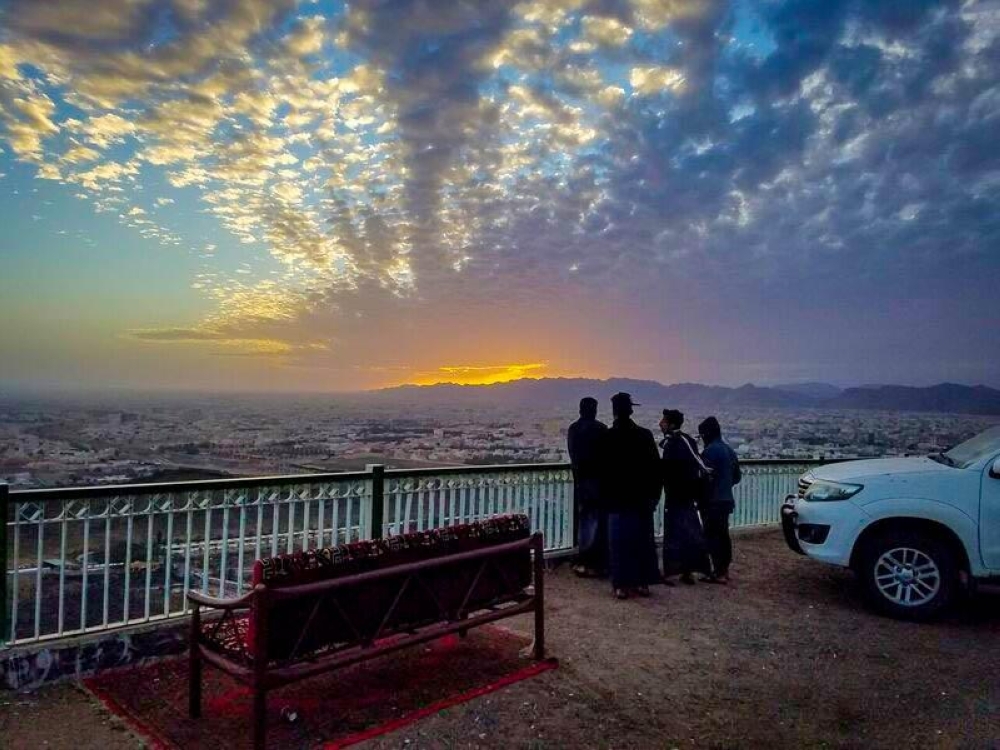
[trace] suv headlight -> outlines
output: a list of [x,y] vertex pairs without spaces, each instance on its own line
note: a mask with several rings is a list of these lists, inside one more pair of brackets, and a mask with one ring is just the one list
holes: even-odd
[[837,482],[826,480],[816,479],[805,491],[803,499],[810,502],[842,501],[855,495],[863,489],[863,485]]

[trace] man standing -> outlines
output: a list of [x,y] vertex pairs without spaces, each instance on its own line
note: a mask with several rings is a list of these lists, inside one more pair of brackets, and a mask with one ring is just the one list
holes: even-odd
[[732,488],[741,481],[741,472],[737,456],[730,446],[722,440],[720,423],[713,415],[701,422],[698,429],[704,445],[702,456],[704,463],[711,469],[712,477],[709,491],[701,509],[706,541],[712,564],[711,579],[726,584],[729,579],[729,569],[732,559],[732,546],[729,530],[729,520],[735,506]]
[[678,572],[682,582],[691,585],[695,583],[693,573],[698,571],[707,573],[709,569],[702,523],[697,508],[708,472],[699,455],[694,439],[680,430],[684,420],[684,414],[674,409],[665,409],[659,426],[663,432],[661,472],[665,493],[665,506],[663,560],[665,576]]
[[601,454],[608,429],[606,425],[597,419],[598,402],[592,396],[580,400],[579,410],[580,418],[568,427],[567,440],[574,483],[574,500],[577,522],[577,541],[579,553],[573,569],[577,575],[589,577],[604,575],[607,569],[608,551],[607,522],[607,510],[602,498],[601,473]]
[[608,520],[611,576],[614,594],[618,599],[627,599],[630,593],[649,596],[649,585],[659,581],[654,535],[653,514],[659,499],[661,487],[658,474],[658,454],[655,441],[650,431],[636,424],[631,418],[634,404],[629,393],[617,393],[612,399],[614,422],[607,434],[605,455],[604,492],[609,502]]

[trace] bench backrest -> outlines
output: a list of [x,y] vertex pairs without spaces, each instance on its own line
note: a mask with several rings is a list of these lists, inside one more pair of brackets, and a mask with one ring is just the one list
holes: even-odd
[[[456,619],[461,613],[508,601],[521,594],[531,581],[530,551],[527,546],[477,560],[461,560],[413,572],[406,565],[526,539],[530,536],[530,520],[524,515],[497,517],[474,523],[266,558],[254,563],[253,585],[263,584],[280,595],[267,597],[266,636],[268,659],[279,661],[304,657],[317,651],[354,645],[439,621]],[[379,571],[378,577],[317,592],[310,584]],[[251,649],[260,618],[256,610],[252,612],[248,645]]]

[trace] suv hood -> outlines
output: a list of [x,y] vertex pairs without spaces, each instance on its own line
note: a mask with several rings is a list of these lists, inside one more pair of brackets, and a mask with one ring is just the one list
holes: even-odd
[[809,472],[814,478],[849,482],[853,480],[862,480],[874,476],[912,474],[930,472],[939,472],[947,467],[926,457],[907,457],[852,461],[825,465],[813,469]]

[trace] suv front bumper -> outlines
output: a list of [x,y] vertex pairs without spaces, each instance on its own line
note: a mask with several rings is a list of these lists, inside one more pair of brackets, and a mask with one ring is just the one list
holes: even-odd
[[781,507],[781,522],[784,539],[791,550],[799,554],[805,555],[805,553],[800,544],[797,536],[796,529],[798,515],[794,505],[795,495],[788,495]]
[[818,561],[839,566],[849,566],[854,543],[858,535],[871,520],[862,508],[851,500],[824,502],[807,502],[790,494],[781,507],[782,528],[786,544],[797,553],[804,554]]

